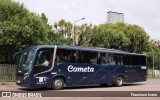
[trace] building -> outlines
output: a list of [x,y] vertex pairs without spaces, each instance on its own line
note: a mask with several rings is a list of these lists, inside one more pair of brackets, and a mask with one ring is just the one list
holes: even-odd
[[124,15],[125,14],[116,12],[110,11],[108,11],[107,14],[107,22],[110,23],[124,22]]

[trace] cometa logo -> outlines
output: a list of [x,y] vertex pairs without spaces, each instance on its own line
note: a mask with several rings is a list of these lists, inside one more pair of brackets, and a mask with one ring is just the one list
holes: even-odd
[[73,67],[73,65],[69,65],[67,69],[69,73],[70,72],[94,72],[94,68],[89,66],[87,67]]

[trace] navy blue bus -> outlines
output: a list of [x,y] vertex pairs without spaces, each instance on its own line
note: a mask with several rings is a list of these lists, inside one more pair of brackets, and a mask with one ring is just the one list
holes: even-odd
[[63,89],[64,86],[72,86],[91,85],[95,85],[99,84],[101,85],[114,84],[117,86],[122,86],[124,82],[137,82],[146,81],[147,75],[146,61],[146,57],[144,54],[130,53],[124,51],[111,49],[99,48],[94,48],[74,46],[65,46],[47,45],[43,45],[41,46],[36,46],[25,49],[21,54],[20,60],[16,71],[16,84],[20,86],[32,88],[35,88],[48,87],[56,90]]

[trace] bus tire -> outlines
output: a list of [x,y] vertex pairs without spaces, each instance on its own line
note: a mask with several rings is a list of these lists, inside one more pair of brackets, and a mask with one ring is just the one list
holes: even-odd
[[115,81],[115,85],[118,87],[119,87],[123,86],[124,80],[125,79],[121,76],[117,76]]
[[60,90],[63,89],[64,85],[64,81],[63,78],[58,77],[54,79],[53,78],[52,85],[52,89],[56,90]]

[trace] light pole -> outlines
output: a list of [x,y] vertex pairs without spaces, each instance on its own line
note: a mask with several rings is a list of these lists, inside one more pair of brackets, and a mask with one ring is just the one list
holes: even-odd
[[75,45],[74,40],[75,42],[75,31],[74,33],[75,29],[75,23],[79,21],[84,20],[86,18],[83,18],[79,19],[75,21],[74,20],[73,31],[73,47]]
[[155,63],[154,58],[154,52],[152,47],[152,62],[153,60],[152,69],[152,77],[153,79],[155,75],[154,72]]

